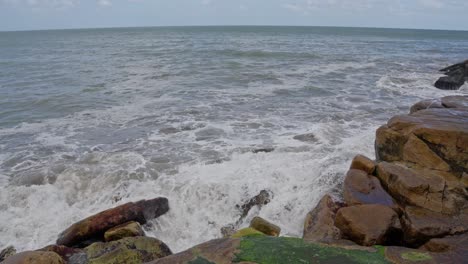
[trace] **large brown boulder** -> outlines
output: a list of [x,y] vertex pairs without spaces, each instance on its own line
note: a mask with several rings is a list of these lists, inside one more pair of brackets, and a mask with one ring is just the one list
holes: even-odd
[[165,198],[157,198],[150,200],[144,200],[134,203],[133,202],[118,206],[89,217],[74,224],[62,232],[59,236],[57,243],[59,245],[74,246],[84,241],[96,238],[99,240],[103,240],[104,232],[113,227],[132,221],[136,221],[142,224],[165,213],[169,210],[168,200]]
[[379,179],[372,175],[370,175],[366,172],[361,170],[352,169],[348,171],[348,172],[344,182],[343,191],[343,196],[345,201],[347,205],[374,204],[379,204],[388,206],[396,208],[397,206],[394,202],[392,198],[382,187]]
[[391,240],[398,240],[396,237],[400,231],[401,228],[398,216],[394,210],[387,206],[381,205],[359,205],[357,206],[345,207],[338,210],[336,217],[335,225],[340,229],[344,236],[360,245],[367,246],[389,244],[396,242]]
[[467,205],[466,192],[460,180],[452,174],[446,172],[426,169],[421,167],[410,168],[402,164],[396,163],[380,162],[377,167],[377,176],[381,181],[390,194],[402,204],[407,205],[412,205],[422,207],[436,212],[451,213],[457,213]]
[[57,254],[62,257],[65,261],[67,261],[74,255],[83,252],[82,249],[74,248],[67,247],[62,245],[50,245],[35,251],[49,252],[53,252]]
[[468,96],[461,96],[457,97],[442,98],[442,104],[449,104],[452,108],[432,108],[415,112],[409,115],[397,116],[391,119],[388,123],[377,130],[376,141],[376,156],[378,161],[402,161],[416,164],[430,169],[448,171],[461,178],[463,172],[467,173],[468,153],[466,150],[468,147],[468,112],[467,108],[461,106],[468,104]]
[[26,251],[14,255],[9,257],[2,262],[2,264],[65,264],[66,262],[57,254],[53,252],[35,251]]
[[336,201],[328,194],[322,198],[314,209],[307,214],[306,219],[304,224],[303,239],[307,241],[326,242],[337,240],[341,238],[341,231],[335,226],[335,222],[336,212],[344,205]]
[[376,166],[376,163],[372,160],[362,155],[356,155],[354,158],[350,167],[350,169],[354,169],[364,171],[369,174],[373,174],[375,170]]
[[436,238],[468,232],[468,213],[466,212],[455,215],[449,215],[438,213],[418,207],[410,206],[405,208],[405,212],[401,218],[401,222],[404,232],[404,238],[407,243],[413,246],[420,246],[432,238]]

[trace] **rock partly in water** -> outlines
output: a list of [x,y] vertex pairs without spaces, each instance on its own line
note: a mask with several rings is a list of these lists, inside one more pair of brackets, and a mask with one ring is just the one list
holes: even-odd
[[327,194],[320,201],[314,209],[307,214],[306,219],[304,224],[303,239],[307,241],[324,242],[329,242],[337,240],[341,238],[341,232],[335,225],[335,221],[336,213],[343,205],[343,204],[334,200],[331,196]]
[[261,190],[259,194],[250,199],[245,203],[241,205],[237,205],[236,207],[241,210],[241,216],[238,222],[243,220],[248,214],[251,209],[255,206],[257,206],[260,208],[264,205],[268,204],[270,202],[271,196],[270,192],[266,190]]
[[128,263],[137,264],[151,261],[171,255],[172,253],[168,246],[158,239],[147,237],[129,237],[123,239],[105,243],[99,242],[91,245],[84,249],[84,254],[74,256],[70,259],[69,264],[83,264],[87,263],[92,264],[124,264]]
[[336,218],[336,225],[342,232],[344,236],[361,245],[366,246],[390,244],[396,243],[398,241],[401,234],[401,227],[398,216],[390,207],[379,205],[359,205],[357,206],[345,207],[338,210]]
[[315,136],[315,135],[311,133],[306,133],[308,134],[303,134],[294,136],[293,139],[304,142],[312,143],[316,143],[318,140]]
[[250,224],[250,227],[255,229],[265,234],[265,235],[274,236],[279,236],[281,229],[279,226],[273,224],[262,218],[257,216],[253,218]]
[[343,191],[343,195],[345,202],[349,205],[372,204],[379,204],[387,206],[394,208],[398,207],[394,202],[392,198],[383,188],[378,178],[368,174],[367,172],[360,170],[352,169],[348,171],[348,172],[344,182]]
[[26,251],[11,256],[4,260],[1,264],[67,264],[59,255],[54,252],[32,251]]
[[144,200],[134,203],[129,203],[104,211],[80,221],[74,224],[61,233],[57,241],[57,245],[75,246],[81,242],[95,238],[99,240],[103,240],[104,232],[113,227],[132,221],[136,221],[144,225],[149,220],[157,217],[165,213],[169,210],[168,200],[165,198],[157,198],[150,200]]
[[142,236],[146,235],[139,223],[134,221],[130,221],[132,222],[125,223],[121,225],[114,227],[108,230],[104,233],[104,240],[107,242],[121,239],[127,237]]
[[1,262],[7,258],[17,253],[16,249],[12,246],[10,246],[6,248],[1,251],[0,252],[0,262]]
[[418,111],[433,108],[445,108],[442,104],[441,100],[439,99],[427,99],[429,100],[424,100],[417,103],[410,108],[410,113],[414,113]]

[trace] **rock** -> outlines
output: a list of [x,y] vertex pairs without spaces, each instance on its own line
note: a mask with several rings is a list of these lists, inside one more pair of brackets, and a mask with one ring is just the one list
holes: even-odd
[[357,155],[353,160],[350,169],[353,169],[360,170],[372,175],[374,173],[376,165],[376,163],[370,159],[362,155]]
[[260,207],[269,203],[270,201],[270,196],[271,196],[269,192],[265,190],[261,190],[259,194],[248,200],[247,202],[240,206],[236,205],[241,211],[241,216],[238,222],[242,220],[248,214],[252,207],[256,206]]
[[107,242],[121,239],[125,237],[144,236],[145,234],[141,226],[138,222],[132,221],[121,225],[112,228],[108,230],[104,233],[104,240]]
[[353,248],[332,246],[323,244],[306,242],[300,238],[282,237],[260,236],[248,236],[241,239],[219,239],[210,241],[202,244],[183,252],[153,261],[147,264],[209,264],[254,263],[279,263],[283,264],[292,263],[313,263],[317,264],[334,263],[345,263],[350,264],[367,263],[380,264],[388,263],[383,254],[373,248],[351,247]]
[[4,260],[1,264],[65,264],[66,262],[57,254],[53,252],[31,251],[26,251],[11,256]]
[[445,108],[442,104],[441,100],[439,99],[427,99],[429,100],[424,100],[417,103],[410,108],[410,113],[413,113],[418,111],[427,109],[432,108]]
[[265,148],[253,149],[252,152],[256,154],[261,153],[269,153],[274,151],[275,149],[271,147],[272,148]]
[[367,246],[387,244],[395,243],[395,237],[401,228],[398,217],[394,210],[386,206],[380,205],[359,205],[357,206],[345,207],[338,210],[335,223],[337,227],[341,230],[344,236],[349,238],[353,241],[360,245]]
[[35,251],[52,252],[53,252],[57,254],[63,258],[64,260],[68,262],[69,259],[74,255],[83,252],[83,250],[75,248],[70,248],[65,246],[59,245],[50,245]]
[[308,134],[303,134],[294,136],[293,139],[304,142],[314,143],[318,141],[318,140],[315,136],[315,135],[311,133],[306,133]]
[[388,206],[394,208],[398,207],[393,201],[392,197],[383,189],[379,180],[379,179],[371,175],[368,175],[365,171],[353,169],[348,171],[348,172],[344,182],[343,190],[343,194],[345,202],[349,205],[372,204],[379,204]]
[[231,236],[231,238],[238,238],[255,235],[260,235],[264,236],[265,234],[251,227],[247,228],[245,228],[238,231]]
[[456,251],[463,252],[465,260],[468,260],[468,233],[459,235],[451,236],[440,238],[434,238],[430,240],[426,243],[419,249],[421,249],[433,252],[451,252]]
[[273,224],[262,218],[257,216],[253,218],[250,224],[250,227],[263,233],[270,236],[279,236],[281,229],[280,227]]
[[165,198],[157,198],[150,200],[144,200],[134,203],[129,203],[104,211],[80,221],[74,224],[61,233],[57,241],[57,245],[74,246],[81,242],[94,238],[103,239],[104,232],[111,228],[130,221],[136,221],[142,224],[165,213],[169,210],[168,200]]
[[445,76],[438,79],[434,85],[437,88],[445,90],[458,90],[468,79],[468,59],[466,61],[452,65],[440,70]]
[[[441,167],[445,171],[448,165],[450,172],[459,177],[468,170],[466,164],[468,164],[468,152],[462,151],[468,147],[468,110],[459,108],[434,108],[432,109],[422,110],[409,115],[395,117],[390,120],[387,125],[382,127],[377,130],[376,143],[376,154],[378,161],[402,161],[416,164],[431,169],[440,170]],[[464,97],[464,101],[468,101],[468,97]],[[419,155],[423,152],[423,156]]]
[[436,238],[468,232],[468,213],[462,213],[458,215],[449,215],[438,213],[422,208],[411,206],[405,208],[405,212],[401,218],[401,223],[403,227],[405,242],[412,246],[418,247],[433,238]]
[[6,248],[1,251],[0,252],[0,262],[1,262],[7,258],[15,254],[16,254],[16,249],[12,246],[10,246]]
[[387,247],[384,252],[385,256],[391,263],[406,264],[414,263],[421,264],[426,264],[447,263],[445,262],[437,262],[433,255],[427,252],[420,250],[413,249],[401,247]]
[[[141,237],[129,237],[118,240],[105,243],[99,242],[93,244],[84,249],[84,255],[80,256],[80,261],[86,261],[84,263],[101,264],[122,264],[129,263],[136,264],[143,263],[171,255],[172,253],[168,246],[160,240],[153,238],[139,236]],[[69,264],[79,264],[83,263],[72,258]]]
[[335,225],[335,219],[336,213],[344,204],[334,201],[332,197],[327,194],[322,198],[314,209],[307,214],[306,219],[304,224],[303,239],[307,241],[324,242],[332,241],[337,240],[341,238],[341,232]]
[[464,187],[455,176],[444,172],[419,168],[409,168],[401,164],[382,162],[377,165],[377,176],[390,194],[402,204],[419,206],[436,212],[453,213],[459,212],[467,203]]
[[442,105],[447,108],[451,108],[466,109],[468,110],[468,96],[448,96],[441,99]]

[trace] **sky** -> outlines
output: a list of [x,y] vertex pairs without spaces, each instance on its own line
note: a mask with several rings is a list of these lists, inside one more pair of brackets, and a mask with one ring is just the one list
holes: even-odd
[[0,31],[48,29],[116,27],[161,26],[214,25],[283,25],[373,27],[439,29],[468,30],[468,0],[0,0]]

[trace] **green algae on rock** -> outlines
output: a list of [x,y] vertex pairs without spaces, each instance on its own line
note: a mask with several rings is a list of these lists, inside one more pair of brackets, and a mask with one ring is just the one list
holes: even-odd
[[231,238],[239,238],[249,236],[264,236],[265,234],[253,228],[249,227],[250,228],[245,228],[238,231],[231,236]]

